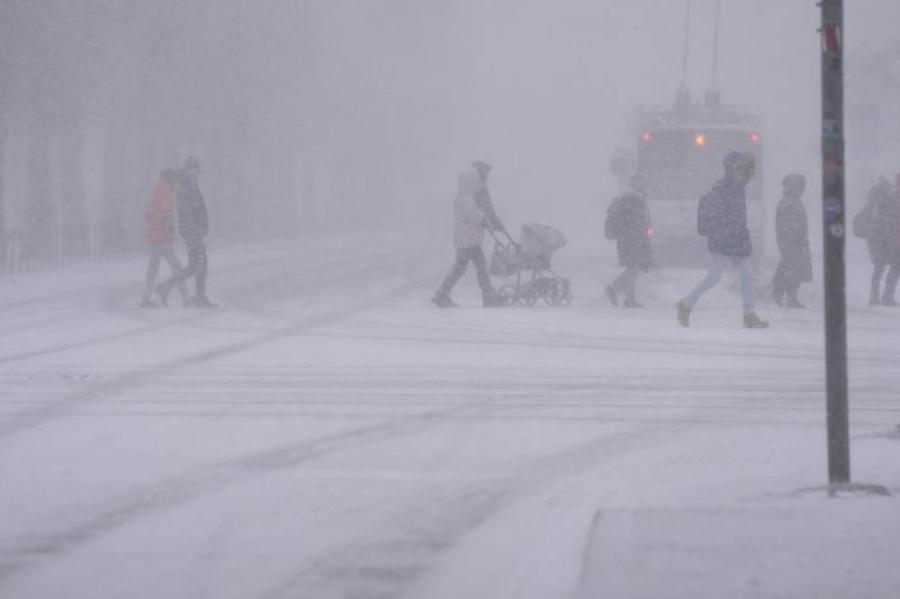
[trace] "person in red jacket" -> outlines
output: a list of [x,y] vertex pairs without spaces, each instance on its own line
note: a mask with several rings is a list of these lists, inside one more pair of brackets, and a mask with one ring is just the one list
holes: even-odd
[[[146,239],[149,250],[149,258],[144,292],[140,307],[145,308],[156,308],[160,306],[151,300],[155,282],[158,273],[161,259],[165,259],[173,274],[182,271],[182,266],[173,249],[175,237],[175,193],[178,176],[177,170],[168,168],[163,170],[153,192],[153,196],[146,212]],[[187,290],[184,283],[180,282],[178,287],[183,300],[187,300]]]

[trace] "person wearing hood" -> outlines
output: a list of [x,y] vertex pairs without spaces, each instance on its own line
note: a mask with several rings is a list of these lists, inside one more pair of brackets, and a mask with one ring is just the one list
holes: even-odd
[[707,276],[684,298],[676,304],[677,318],[682,327],[690,326],[690,313],[703,294],[717,286],[726,268],[732,266],[738,270],[741,282],[743,305],[743,328],[768,328],[769,323],[759,318],[754,309],[751,256],[752,247],[749,229],[747,223],[746,187],[755,173],[755,159],[751,154],[732,151],[725,155],[723,162],[725,172],[723,178],[716,182],[711,191],[700,200],[698,207],[698,233],[706,238],[711,258],[711,264]]
[[[153,191],[153,195],[146,212],[146,239],[149,249],[149,256],[144,291],[140,308],[156,308],[160,306],[151,300],[161,260],[166,260],[173,274],[180,272],[182,267],[173,249],[175,237],[175,198],[178,173],[175,169],[167,168],[162,171]],[[183,301],[188,300],[186,285],[181,282],[177,285]]]
[[188,265],[156,289],[163,305],[167,306],[168,295],[173,287],[193,276],[196,290],[195,297],[187,303],[191,306],[199,308],[217,308],[215,304],[208,299],[206,292],[208,261],[205,238],[208,233],[208,212],[201,192],[199,188],[200,161],[190,156],[184,163],[181,180],[178,187],[177,202],[178,229],[186,248],[188,256]]
[[487,215],[478,204],[476,198],[483,187],[481,178],[478,172],[473,168],[464,172],[459,178],[459,189],[454,201],[454,244],[456,251],[456,260],[450,272],[432,299],[436,305],[443,308],[457,306],[450,296],[453,288],[466,271],[470,261],[474,264],[485,307],[498,306],[498,298],[490,279],[482,246]]
[[[873,268],[870,284],[869,306],[882,304],[891,306],[896,305],[894,295],[900,269],[900,202],[887,179],[882,176],[869,192],[865,206],[855,217],[853,223],[854,232],[857,236],[865,238]],[[881,280],[888,269],[883,296],[881,292]]]
[[812,282],[812,262],[810,248],[807,213],[801,198],[805,189],[805,178],[799,174],[788,174],[783,179],[783,197],[780,201],[776,213],[776,239],[780,254],[780,259],[772,280],[773,298],[781,306],[792,308],[804,308],[797,298],[797,292],[802,282]]
[[619,306],[618,293],[624,293],[624,306],[628,308],[639,308],[643,306],[636,300],[636,285],[640,272],[646,272],[652,265],[652,252],[650,243],[651,227],[650,213],[646,198],[646,179],[639,173],[635,173],[629,179],[629,189],[611,203],[608,210],[605,225],[605,234],[607,238],[616,241],[619,263],[625,270],[610,284],[605,289],[606,295],[614,305]]

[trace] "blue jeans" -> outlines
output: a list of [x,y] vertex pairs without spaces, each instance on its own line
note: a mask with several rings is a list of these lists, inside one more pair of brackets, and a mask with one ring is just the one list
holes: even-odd
[[754,308],[752,281],[752,270],[750,258],[739,258],[716,253],[712,253],[710,267],[706,276],[687,297],[685,301],[691,308],[696,304],[700,297],[719,283],[726,267],[733,264],[738,270],[740,276],[743,300],[743,308],[745,313],[753,312]]

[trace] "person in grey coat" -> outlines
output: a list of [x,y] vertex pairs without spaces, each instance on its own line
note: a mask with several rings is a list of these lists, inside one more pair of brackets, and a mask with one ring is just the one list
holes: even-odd
[[458,193],[454,201],[454,245],[456,249],[456,260],[452,269],[431,300],[440,307],[456,307],[450,296],[452,289],[467,270],[470,261],[474,264],[482,293],[484,306],[489,307],[499,305],[497,295],[492,285],[488,272],[485,257],[481,246],[483,242],[486,215],[476,202],[476,197],[482,187],[482,181],[477,171],[473,168],[466,171],[460,176]]
[[772,280],[773,296],[777,304],[791,308],[805,308],[797,299],[797,292],[802,282],[812,282],[812,268],[807,213],[802,200],[802,196],[805,189],[805,178],[799,174],[788,174],[783,179],[783,196],[776,210],[776,237],[780,255],[780,259]]
[[652,265],[652,251],[650,243],[651,222],[649,209],[646,199],[646,181],[642,174],[636,173],[629,178],[629,189],[613,201],[608,210],[605,226],[606,238],[616,240],[619,263],[625,270],[610,284],[605,289],[606,295],[614,305],[619,305],[618,294],[623,293],[625,297],[623,305],[627,308],[639,308],[643,306],[636,300],[636,283],[641,272],[646,272]]

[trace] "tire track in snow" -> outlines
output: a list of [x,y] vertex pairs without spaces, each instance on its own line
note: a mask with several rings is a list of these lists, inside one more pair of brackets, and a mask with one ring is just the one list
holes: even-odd
[[[327,310],[319,315],[302,319],[298,323],[243,341],[229,343],[195,353],[189,356],[160,363],[148,368],[138,369],[121,374],[109,379],[91,383],[59,400],[53,401],[33,410],[17,413],[11,418],[0,424],[0,441],[38,426],[71,414],[83,406],[92,404],[120,393],[130,388],[148,383],[162,376],[183,370],[191,366],[210,362],[290,337],[302,335],[318,327],[336,322],[396,297],[410,288],[408,281],[402,286],[373,297],[351,302],[349,306]],[[317,281],[321,285],[371,277],[378,272],[372,267],[380,265],[385,273],[392,272],[396,264],[403,264],[405,273],[406,263],[402,262],[393,263],[387,269],[380,257],[337,276],[323,277]],[[148,327],[153,330],[173,325],[167,323]]]
[[[0,365],[27,360],[33,358],[61,352],[114,342],[176,326],[186,326],[210,318],[211,312],[197,311],[177,316],[173,319],[162,322],[136,317],[122,308],[120,301],[116,301],[114,296],[105,302],[107,309],[121,316],[128,315],[134,320],[145,323],[153,323],[119,332],[105,334],[94,337],[6,356],[0,356]],[[293,271],[289,274],[294,277],[307,277],[320,271],[353,264],[357,265],[353,270],[354,275],[371,272],[358,266],[359,261],[351,262],[343,258],[334,262],[308,266],[298,272]],[[296,285],[294,290],[307,286],[313,282],[332,282],[339,279],[333,277],[324,279],[304,278],[304,285]],[[380,257],[372,257],[370,252],[366,252],[368,265],[377,265]],[[284,276],[285,271],[279,271],[280,276]],[[134,290],[129,287],[129,294]],[[229,306],[229,310],[235,309]]]

